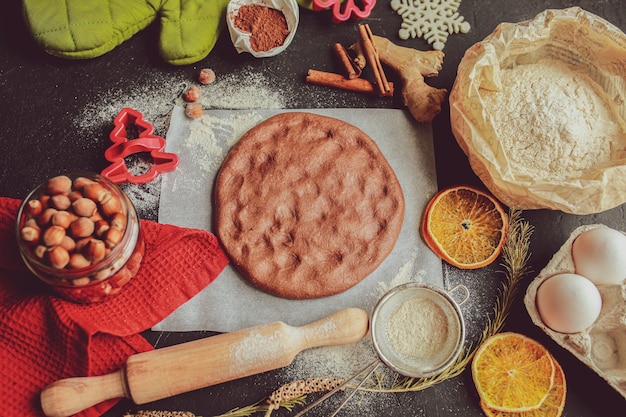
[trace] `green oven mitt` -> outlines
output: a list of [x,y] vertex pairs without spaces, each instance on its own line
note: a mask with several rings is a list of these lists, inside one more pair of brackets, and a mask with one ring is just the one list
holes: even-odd
[[229,0],[33,0],[23,0],[23,10],[29,28],[36,41],[50,54],[66,58],[78,59],[91,58],[105,54],[141,30],[145,28],[158,17],[160,18],[160,35],[159,46],[161,54],[168,63],[179,65],[190,64],[201,60],[211,51],[225,22],[226,7]]

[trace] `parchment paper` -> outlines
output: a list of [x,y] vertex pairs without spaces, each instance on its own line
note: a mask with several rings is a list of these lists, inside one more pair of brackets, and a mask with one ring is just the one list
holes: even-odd
[[[337,118],[359,127],[376,142],[399,178],[405,197],[405,218],[399,238],[392,252],[374,272],[354,287],[338,295],[314,300],[287,300],[267,294],[253,287],[229,264],[216,281],[156,326],[153,330],[174,331],[207,330],[225,332],[276,321],[280,321],[297,326],[307,324],[345,307],[360,307],[369,312],[383,292],[392,285],[408,281],[424,282],[443,287],[442,265],[440,259],[425,245],[418,232],[424,207],[437,190],[431,125],[416,123],[407,112],[400,110],[378,109],[317,109],[301,110]],[[208,110],[202,118],[191,121],[185,116],[182,107],[175,106],[167,136],[166,151],[178,154],[181,162],[176,170],[163,176],[159,214],[159,222],[212,231],[211,214],[211,200],[214,177],[229,149],[243,133],[266,118],[289,110]]]
[[613,208],[626,202],[626,161],[623,157],[624,148],[612,147],[611,161],[592,168],[577,178],[542,180],[517,174],[508,162],[507,151],[501,147],[492,120],[492,116],[480,95],[488,91],[501,92],[500,69],[536,62],[545,57],[564,62],[574,71],[589,76],[603,92],[616,117],[615,123],[626,126],[626,43],[626,35],[609,22],[578,7],[559,10],[546,10],[531,20],[518,23],[502,23],[486,38],[467,50],[458,68],[457,77],[450,94],[450,113],[452,130],[459,144],[467,155],[474,171],[497,198],[509,207],[523,209],[549,208],[575,214],[593,214]]

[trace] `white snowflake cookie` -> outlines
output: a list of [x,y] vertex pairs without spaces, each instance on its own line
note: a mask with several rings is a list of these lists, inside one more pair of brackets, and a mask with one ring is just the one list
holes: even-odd
[[398,13],[403,19],[399,33],[399,37],[404,40],[417,37],[422,37],[437,50],[443,50],[444,46],[449,34],[458,33],[467,33],[470,29],[470,24],[464,21],[464,17],[457,12],[462,0],[392,0],[390,4],[392,9]]

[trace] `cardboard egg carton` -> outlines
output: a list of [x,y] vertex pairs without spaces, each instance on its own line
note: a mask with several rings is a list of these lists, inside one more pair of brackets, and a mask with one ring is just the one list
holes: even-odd
[[538,326],[556,342],[596,372],[621,394],[626,398],[626,282],[619,285],[597,285],[602,298],[603,303],[599,318],[585,331],[569,334],[557,332],[551,329],[542,321],[536,306],[536,296],[538,288],[544,280],[556,274],[565,272],[574,273],[575,269],[571,254],[572,244],[576,237],[585,231],[600,227],[608,227],[600,224],[582,226],[576,229],[552,258],[547,265],[531,283],[528,288],[524,300],[526,308],[534,324]]

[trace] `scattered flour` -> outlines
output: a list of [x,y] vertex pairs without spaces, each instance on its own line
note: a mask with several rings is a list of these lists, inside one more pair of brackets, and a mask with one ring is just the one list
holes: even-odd
[[563,62],[546,58],[532,64],[520,65],[501,71],[502,92],[484,92],[483,99],[502,148],[507,150],[509,163],[519,179],[536,181],[575,178],[595,167],[606,165],[615,157],[613,149],[624,149],[624,129],[617,123],[618,118],[607,104],[608,100],[603,99],[604,94],[589,76],[573,71]]
[[205,114],[200,118],[193,121],[189,124],[190,133],[183,146],[186,148],[195,166],[204,172],[212,175],[216,172],[217,168],[222,162],[223,158],[229,150],[242,135],[261,121],[262,117],[258,114],[252,113],[233,113],[224,118],[216,117]]
[[283,89],[273,85],[272,81],[264,75],[249,68],[245,68],[235,73],[217,75],[216,82],[201,86],[202,96],[200,102],[204,108],[215,109],[268,109],[285,108],[289,106],[287,97],[294,95],[287,94]]
[[[113,128],[113,120],[122,109],[128,107],[140,111],[145,120],[154,126],[154,134],[165,138],[169,126],[171,111],[176,104],[184,105],[181,95],[189,86],[194,85],[200,88],[202,92],[201,104],[208,109],[245,109],[262,108],[267,109],[288,107],[289,103],[285,98],[293,96],[274,84],[268,76],[245,68],[235,73],[218,74],[215,83],[201,86],[195,79],[185,79],[180,76],[154,73],[130,91],[120,88],[107,91],[83,109],[82,113],[75,118],[75,126],[83,136],[92,138],[99,143],[109,144],[108,134]],[[234,115],[226,119],[219,119],[206,116],[190,122],[191,134],[186,144],[196,166],[203,171],[211,172],[238,138],[246,131],[259,122],[261,118]],[[157,220],[158,216],[157,208],[160,196],[161,178],[159,177],[147,184],[120,184],[121,188],[127,193],[142,218]],[[135,175],[147,172],[151,166],[151,158],[136,157],[125,160],[129,171]],[[216,140],[215,129],[229,131],[228,141],[220,143]]]

